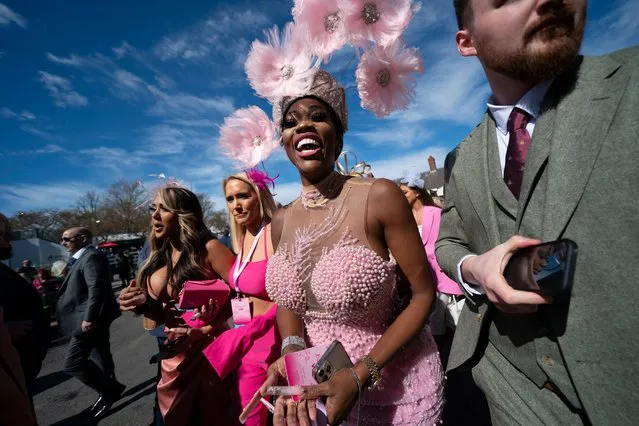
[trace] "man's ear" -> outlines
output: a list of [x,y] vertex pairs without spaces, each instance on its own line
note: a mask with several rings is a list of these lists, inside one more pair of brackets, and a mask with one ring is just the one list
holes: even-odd
[[470,56],[477,56],[477,52],[473,41],[468,29],[464,28],[464,29],[457,31],[455,38],[458,52],[463,56],[467,57]]

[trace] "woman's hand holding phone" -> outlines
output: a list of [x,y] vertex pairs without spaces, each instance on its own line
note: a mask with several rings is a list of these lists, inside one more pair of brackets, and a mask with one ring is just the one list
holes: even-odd
[[[282,396],[276,399],[273,416],[273,422],[274,426],[296,425],[305,426],[310,426],[316,422],[317,418],[315,400],[302,400],[298,402],[294,401],[291,396]],[[239,419],[243,423],[263,397],[268,397],[268,388],[272,386],[283,385],[287,385],[287,379],[284,361],[284,355],[270,365],[267,371],[267,379],[244,409]]]
[[214,320],[218,313],[218,307],[216,303],[213,299],[209,299],[208,305],[204,305],[199,309],[195,308],[192,319],[198,319],[204,323],[210,323]]
[[358,384],[349,369],[345,368],[338,371],[327,381],[316,385],[303,387],[304,391],[300,397],[304,400],[314,400],[320,398],[326,398],[326,406],[329,425],[338,425],[345,421],[359,395],[359,391]]
[[119,299],[120,307],[121,311],[132,311],[145,304],[147,299],[146,293],[143,288],[138,288],[135,280],[131,280],[131,284],[120,292]]

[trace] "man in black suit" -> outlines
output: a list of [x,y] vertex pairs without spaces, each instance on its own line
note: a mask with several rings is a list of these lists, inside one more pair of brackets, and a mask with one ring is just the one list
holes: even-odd
[[[60,289],[57,307],[58,322],[63,333],[72,336],[65,360],[64,371],[98,392],[100,396],[90,409],[90,413],[98,419],[121,395],[125,386],[115,380],[113,357],[110,352],[109,333],[110,324],[120,315],[120,310],[112,291],[108,260],[101,252],[91,245],[92,237],[90,230],[83,228],[72,228],[64,231],[61,243],[72,256],[69,261],[68,272]],[[100,367],[90,358],[91,354],[99,361]]]

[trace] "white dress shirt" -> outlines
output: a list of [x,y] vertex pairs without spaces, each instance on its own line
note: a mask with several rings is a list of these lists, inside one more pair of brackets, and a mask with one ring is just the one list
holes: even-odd
[[[507,150],[510,136],[507,127],[507,123],[512,110],[517,107],[527,112],[531,117],[525,128],[532,138],[537,118],[541,109],[542,102],[552,81],[544,81],[539,83],[528,91],[515,105],[497,105],[493,103],[494,97],[489,98],[487,105],[488,109],[496,124],[496,139],[498,147],[502,178],[503,176],[505,167]],[[462,280],[461,266],[465,259],[477,255],[472,254],[463,257],[457,265],[457,272],[459,281],[469,294],[484,294],[483,290],[480,286],[466,283]]]
[[91,244],[80,249],[75,253],[71,256],[75,259],[78,260],[84,252],[88,247],[93,247]]

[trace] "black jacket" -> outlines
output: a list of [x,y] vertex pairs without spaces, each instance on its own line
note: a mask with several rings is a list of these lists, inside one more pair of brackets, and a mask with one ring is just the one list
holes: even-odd
[[34,287],[9,267],[0,262],[0,304],[4,309],[4,322],[19,321],[32,321],[32,328],[28,334],[13,343],[19,355],[22,367],[27,381],[35,379],[39,372],[49,344],[49,321],[44,311],[39,293]]
[[108,258],[94,247],[89,245],[71,267],[59,291],[59,298],[57,304],[57,310],[58,322],[61,330],[64,334],[77,336],[81,334],[81,324],[83,320],[94,323],[99,327],[108,327],[112,321],[121,315],[118,304],[113,293]]

